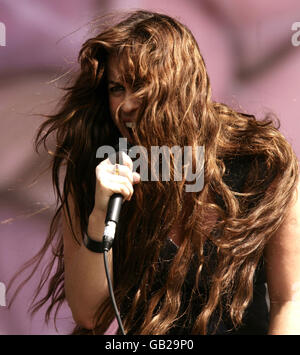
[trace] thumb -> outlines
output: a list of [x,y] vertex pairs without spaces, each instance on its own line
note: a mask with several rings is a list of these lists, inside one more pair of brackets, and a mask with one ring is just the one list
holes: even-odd
[[141,177],[140,174],[136,173],[138,172],[133,172],[133,183],[135,184],[140,182],[141,181]]

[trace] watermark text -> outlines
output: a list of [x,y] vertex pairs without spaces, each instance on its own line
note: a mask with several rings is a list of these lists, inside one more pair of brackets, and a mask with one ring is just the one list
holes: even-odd
[[4,23],[0,22],[0,46],[6,46],[6,28]]
[[[150,165],[147,149],[142,146],[132,146],[128,151],[126,138],[119,138],[119,145],[117,148],[118,151],[128,152],[129,157],[133,160],[133,171],[137,172],[138,170],[142,181],[149,181],[149,164],[150,166],[150,181],[182,181],[184,178],[185,184],[185,190],[188,192],[198,192],[202,190],[204,185],[204,155],[205,151],[203,146],[197,146],[193,147],[189,146],[184,146],[183,149],[178,146],[171,147],[163,146],[152,146],[150,154]],[[116,164],[116,149],[111,146],[102,146],[97,149],[96,158],[102,159],[108,156],[112,164]],[[171,179],[171,166],[173,166],[173,175]]]
[[4,283],[0,282],[0,307],[5,307],[6,305],[6,287]]
[[292,35],[291,39],[292,45],[296,47],[300,46],[300,22],[294,22],[291,27],[292,31],[297,31]]

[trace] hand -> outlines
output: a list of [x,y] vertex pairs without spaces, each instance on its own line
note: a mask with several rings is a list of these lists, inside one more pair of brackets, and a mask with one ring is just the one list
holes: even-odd
[[125,200],[130,200],[134,192],[133,187],[134,184],[139,183],[141,179],[139,174],[133,171],[133,163],[130,157],[122,151],[123,164],[118,164],[119,171],[119,175],[116,174],[115,164],[112,164],[109,158],[101,162],[96,168],[96,180],[95,199],[94,212],[106,213],[107,208],[110,197],[115,193],[121,193]]

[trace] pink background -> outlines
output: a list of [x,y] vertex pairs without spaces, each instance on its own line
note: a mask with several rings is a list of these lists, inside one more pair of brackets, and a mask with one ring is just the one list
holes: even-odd
[[[5,285],[20,266],[38,251],[46,235],[54,209],[54,196],[49,173],[39,176],[49,161],[46,154],[36,155],[33,150],[33,137],[43,118],[35,114],[52,112],[61,93],[58,87],[62,82],[52,82],[56,78],[76,66],[77,54],[81,44],[88,36],[88,20],[112,10],[144,8],[159,11],[174,16],[189,27],[195,35],[205,60],[212,87],[213,99],[226,103],[239,110],[255,114],[261,119],[268,110],[274,112],[281,120],[281,131],[292,145],[299,158],[300,152],[300,142],[298,138],[300,103],[300,48],[292,45],[292,23],[300,21],[300,4],[298,0],[287,0],[282,2],[251,0],[238,1],[194,0],[184,1],[180,0],[102,1],[57,0],[47,1],[29,0],[25,1],[0,0],[0,21],[6,26],[6,47],[0,47],[0,146],[1,165],[0,186],[0,281]],[[66,304],[59,313],[56,330],[52,321],[48,326],[44,323],[42,311],[31,319],[26,311],[37,281],[36,276],[20,292],[11,309],[2,306],[0,297],[0,334],[68,334],[74,325],[69,308]],[[6,303],[10,300],[12,292],[6,294]]]

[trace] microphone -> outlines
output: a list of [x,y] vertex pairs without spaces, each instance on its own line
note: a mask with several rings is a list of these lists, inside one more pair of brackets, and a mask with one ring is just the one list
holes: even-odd
[[[122,194],[118,193],[114,193],[109,200],[105,221],[105,225],[103,239],[103,249],[108,251],[112,246],[114,239],[115,235],[116,227],[118,223],[122,205],[124,198]],[[127,153],[130,148],[119,148],[119,144],[117,147],[118,151],[116,155],[117,159],[116,163],[121,164],[123,163],[122,152],[126,152]]]
[[123,195],[119,193],[115,193],[110,197],[107,209],[103,239],[103,249],[108,251],[112,246],[114,240],[116,228],[119,218],[122,204],[123,200]]
[[[107,209],[103,239],[102,238],[103,248],[104,264],[111,299],[115,312],[118,323],[123,335],[125,335],[125,331],[122,322],[115,299],[113,291],[113,287],[110,276],[108,268],[107,253],[112,246],[114,240],[116,228],[119,218],[122,204],[123,200],[123,195],[119,193],[115,193],[110,197]],[[117,153],[117,159],[116,163],[123,163],[122,155],[122,151],[126,152],[130,149],[126,147],[122,148],[119,147],[116,149]]]

